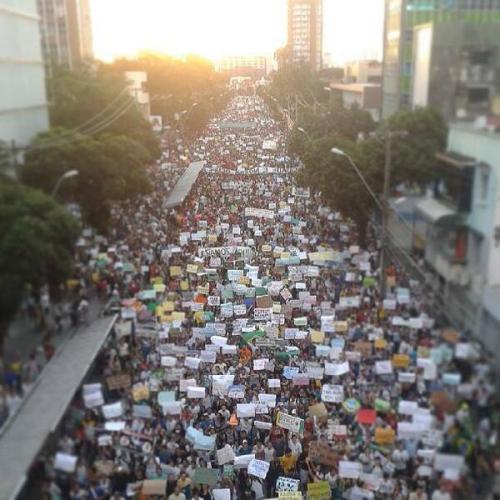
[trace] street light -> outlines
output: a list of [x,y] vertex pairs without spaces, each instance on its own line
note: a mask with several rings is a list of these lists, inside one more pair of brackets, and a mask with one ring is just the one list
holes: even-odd
[[51,195],[53,197],[55,197],[61,185],[64,181],[65,180],[79,175],[79,171],[75,169],[67,171],[59,177],[52,190]]
[[346,153],[342,150],[334,147],[330,150],[333,155],[342,156],[346,158],[361,180],[369,193],[372,197],[380,210],[383,210],[383,207],[378,198],[353,160],[351,156]]

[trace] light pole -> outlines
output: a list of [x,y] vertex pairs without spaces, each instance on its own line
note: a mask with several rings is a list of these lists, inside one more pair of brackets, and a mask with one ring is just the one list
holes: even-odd
[[55,198],[56,195],[61,185],[64,181],[65,180],[79,175],[79,171],[75,169],[71,170],[69,170],[62,174],[57,181],[54,186],[51,193],[51,196]]
[[[392,137],[407,137],[408,131],[391,131],[387,130],[383,137],[385,148],[384,179],[382,198],[380,202],[355,163],[350,156],[337,148],[332,148],[331,152],[338,155],[345,156],[349,161],[352,166],[375,201],[381,212],[382,220],[382,227],[380,259],[380,291],[382,298],[385,298],[386,292],[386,278],[388,259],[388,241],[387,234],[388,230],[389,208],[390,185],[392,166]],[[377,138],[379,137],[376,134],[372,135]]]

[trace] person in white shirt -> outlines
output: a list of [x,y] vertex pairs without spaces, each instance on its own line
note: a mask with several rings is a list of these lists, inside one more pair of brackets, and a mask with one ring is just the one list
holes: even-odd
[[452,497],[450,493],[446,491],[444,485],[441,485],[439,489],[434,491],[431,496],[431,500],[452,500]]
[[291,451],[294,456],[299,457],[302,452],[302,446],[296,435],[294,434],[288,444]]

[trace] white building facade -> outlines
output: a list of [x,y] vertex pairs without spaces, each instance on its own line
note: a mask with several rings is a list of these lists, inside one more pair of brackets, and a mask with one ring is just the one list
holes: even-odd
[[45,81],[45,75],[40,44],[39,19],[35,0],[0,0],[0,31],[1,35],[0,54],[0,140],[16,146],[25,146],[38,133],[48,129],[49,125]]

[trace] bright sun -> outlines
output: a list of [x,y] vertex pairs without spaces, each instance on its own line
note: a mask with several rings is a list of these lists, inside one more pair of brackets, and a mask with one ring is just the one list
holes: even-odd
[[182,0],[92,0],[94,45],[97,58],[109,60],[118,55],[132,55],[144,49],[177,55],[195,53],[211,59],[215,61],[228,54],[253,54],[268,53],[270,48],[284,45],[286,41],[285,8],[285,0]]
[[[104,60],[112,60],[115,56],[134,55],[143,50],[179,55],[194,53],[216,61],[225,55],[271,55],[277,48],[286,45],[286,0],[91,0],[95,56]],[[334,62],[340,64],[350,60],[366,58],[380,58],[383,26],[383,0],[324,0],[324,52],[333,54]]]

